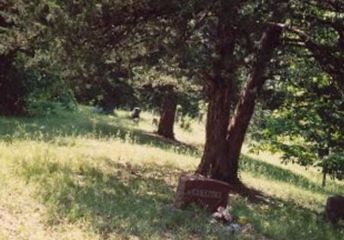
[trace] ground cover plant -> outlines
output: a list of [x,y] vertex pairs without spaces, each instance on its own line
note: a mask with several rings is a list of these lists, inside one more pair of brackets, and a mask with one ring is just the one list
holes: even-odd
[[208,213],[195,207],[181,211],[174,210],[169,206],[173,201],[178,178],[182,173],[190,173],[197,166],[200,153],[198,146],[203,142],[199,124],[193,123],[193,132],[176,129],[180,142],[162,141],[153,132],[155,126],[151,124],[152,114],[144,113],[141,121],[137,124],[128,118],[129,112],[116,110],[115,115],[94,114],[89,107],[80,107],[77,112],[61,112],[57,115],[39,116],[32,118],[0,118],[1,126],[0,157],[0,178],[2,183],[0,189],[0,238],[5,239],[229,239],[342,239],[344,229],[334,227],[323,220],[321,216],[327,196],[344,192],[344,184],[332,179],[326,188],[321,187],[321,173],[314,170],[305,172],[298,165],[282,165],[278,160],[279,156],[266,153],[255,155],[247,153],[242,157],[240,176],[247,185],[261,191],[264,195],[261,201],[254,203],[239,195],[230,195],[229,204],[232,214],[239,219],[244,219],[253,226],[254,230],[246,233],[231,234],[220,224],[211,223],[211,218]]

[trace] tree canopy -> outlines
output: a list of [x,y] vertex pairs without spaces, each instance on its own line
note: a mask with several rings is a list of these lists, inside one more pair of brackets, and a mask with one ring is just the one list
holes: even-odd
[[270,116],[265,116],[264,124],[270,127],[258,129],[283,151],[289,159],[297,158],[300,164],[321,166],[325,174],[341,178],[343,163],[342,142],[344,54],[344,5],[341,1],[327,0],[312,0],[308,1],[292,0],[278,2],[270,0],[253,1],[225,0],[156,1],[148,0],[129,1],[107,0],[77,1],[37,0],[2,1],[0,3],[0,75],[1,115],[30,114],[53,108],[52,102],[71,109],[75,106],[75,102],[100,106],[107,113],[118,107],[133,107],[141,104],[148,108],[161,107],[161,120],[158,131],[162,136],[174,138],[173,126],[178,102],[186,109],[197,109],[200,100],[206,101],[208,105],[204,153],[197,172],[213,178],[233,183],[239,180],[238,172],[241,149],[257,103],[261,100],[264,107],[274,113]]

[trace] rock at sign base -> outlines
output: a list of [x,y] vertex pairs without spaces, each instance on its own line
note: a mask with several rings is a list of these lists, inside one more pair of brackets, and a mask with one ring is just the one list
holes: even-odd
[[193,203],[205,208],[214,213],[220,206],[226,208],[228,200],[228,194],[231,189],[230,185],[224,182],[211,179],[198,175],[186,176],[184,175],[179,178],[179,182],[176,194],[175,206],[178,208],[181,208]]

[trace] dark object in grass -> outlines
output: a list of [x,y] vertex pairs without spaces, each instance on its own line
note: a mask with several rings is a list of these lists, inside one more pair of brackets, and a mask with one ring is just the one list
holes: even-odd
[[178,186],[176,194],[175,206],[178,208],[182,208],[193,203],[197,205],[205,208],[211,212],[214,212],[220,207],[226,208],[228,201],[228,194],[231,189],[230,185],[224,182],[211,179],[198,175],[186,176],[184,175],[180,177]]
[[159,122],[158,119],[159,118],[154,117],[152,121],[152,124],[157,127]]
[[332,196],[327,199],[325,210],[325,214],[326,220],[330,221],[333,224],[337,224],[340,219],[343,219],[344,221],[344,196],[343,196],[335,195],[337,196]]
[[132,110],[131,114],[131,118],[135,121],[138,121],[140,118],[141,109],[137,107],[136,107]]

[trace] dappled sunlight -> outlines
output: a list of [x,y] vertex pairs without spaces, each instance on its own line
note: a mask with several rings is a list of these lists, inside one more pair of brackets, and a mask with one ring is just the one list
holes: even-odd
[[[248,218],[253,225],[260,231],[264,232],[267,237],[273,237],[279,239],[278,236],[288,236],[286,239],[308,239],[309,233],[316,239],[341,239],[343,232],[338,231],[334,231],[333,227],[324,223],[321,215],[314,214],[314,212],[289,202],[279,201],[267,205],[263,204],[257,205],[252,204],[247,201],[236,198],[233,198],[232,205],[233,210],[236,215]],[[285,239],[284,237],[280,239]]]
[[308,1],[194,1],[174,0],[164,1],[144,0],[128,1],[110,0],[68,1],[46,0],[0,0],[0,240],[160,240],[242,239],[273,240],[344,240],[344,148],[344,14],[344,0]]
[[323,206],[326,201],[327,195],[324,193],[316,193],[310,190],[306,190],[303,188],[293,184],[281,181],[273,181],[263,176],[258,177],[254,174],[244,172],[242,175],[245,184],[263,192],[267,195],[285,201],[296,204],[298,207],[304,206],[312,210],[316,210],[319,212],[323,211]]
[[[0,227],[0,233],[15,239],[19,236],[38,239],[124,239],[133,238],[152,239],[170,238],[175,235],[182,239],[200,239],[206,235],[215,239],[229,236],[220,229],[209,226],[209,216],[206,212],[196,209],[189,211],[172,211],[169,204],[173,203],[178,179],[181,174],[191,174],[196,168],[201,158],[200,149],[189,144],[193,142],[201,144],[200,136],[204,132],[195,132],[201,125],[197,125],[190,131],[176,130],[178,142],[156,136],[150,123],[152,115],[144,112],[144,118],[138,125],[129,120],[127,111],[120,111],[114,115],[97,115],[82,107],[79,113],[69,113],[70,118],[61,117],[61,122],[57,123],[58,119],[35,119],[28,121],[21,119],[10,121],[0,118],[5,127],[0,127],[0,132],[13,131],[13,135],[2,136],[0,142],[0,179],[3,183],[0,189],[0,216],[10,224]],[[306,231],[291,232],[303,225],[319,239],[337,239],[341,232],[335,231],[322,221],[321,214],[327,195],[343,191],[342,185],[329,181],[328,187],[322,188],[319,183],[319,175],[300,172],[292,167],[281,164],[277,156],[265,153],[257,156],[252,154],[242,156],[240,176],[246,185],[261,192],[267,200],[253,204],[236,195],[230,195],[230,205],[235,217],[245,217],[261,233],[267,236],[276,236],[279,232],[302,239]],[[11,230],[11,226],[22,226],[20,232]],[[75,127],[69,129],[66,124],[72,120]],[[291,221],[290,226],[286,227],[282,225],[287,220]],[[41,129],[42,124],[47,127]],[[33,216],[33,220],[26,220]]]
[[[123,163],[96,157],[91,160],[69,159],[70,163],[66,165],[66,161],[57,161],[52,158],[33,161],[26,161],[22,163],[23,167],[20,172],[28,182],[37,184],[36,192],[45,204],[48,212],[48,221],[52,224],[58,224],[65,219],[72,223],[77,222],[81,219],[90,223],[92,231],[99,232],[104,237],[113,233],[126,235],[131,234],[140,236],[148,239],[152,236],[160,236],[163,231],[172,231],[176,234],[182,235],[195,229],[202,234],[205,229],[200,229],[199,224],[207,220],[200,217],[193,218],[194,224],[184,224],[187,220],[188,212],[171,213],[167,210],[169,205],[173,200],[177,179],[182,171],[176,167],[152,164],[136,165],[129,162]],[[180,219],[179,223],[175,222],[176,218]]]
[[48,118],[44,117],[38,117],[30,119],[15,118],[11,121],[0,117],[0,123],[3,123],[0,129],[1,134],[0,139],[10,143],[14,140],[22,139],[25,140],[37,140],[48,141],[61,140],[61,137],[73,137],[82,136],[93,139],[120,139],[126,142],[150,145],[174,151],[178,151],[183,153],[188,152],[191,154],[198,154],[199,149],[187,144],[181,142],[168,140],[154,134],[148,126],[146,130],[141,126],[135,124],[128,116],[127,112],[121,111],[120,117],[113,115],[103,115],[92,113],[89,107],[82,106],[78,112],[74,113],[67,113],[57,116],[52,116]]
[[[288,170],[294,173],[304,177],[308,179],[313,182],[317,185],[321,185],[322,174],[320,170],[313,167],[308,167],[306,168],[299,165],[290,163],[284,165],[281,161],[282,155],[277,153],[273,154],[269,152],[265,152],[253,153],[250,152],[248,147],[244,145],[243,150],[243,154],[253,159],[259,160],[280,168]],[[339,187],[344,190],[344,182],[332,179],[329,179],[327,183],[326,189],[330,191],[340,191],[335,189]]]
[[[302,174],[293,171],[282,167],[284,165],[271,164],[271,163],[243,155],[240,162],[242,170],[250,173],[257,177],[261,176],[264,178],[289,183],[301,188],[303,188],[307,190],[311,190],[317,192],[330,194],[333,192],[340,192],[344,189],[343,185],[339,185],[334,182],[328,184],[329,186],[325,188],[322,187],[319,182],[315,182]],[[319,178],[322,176],[318,176]]]

